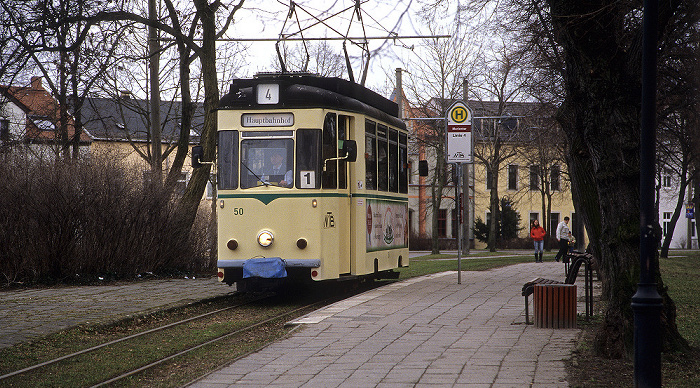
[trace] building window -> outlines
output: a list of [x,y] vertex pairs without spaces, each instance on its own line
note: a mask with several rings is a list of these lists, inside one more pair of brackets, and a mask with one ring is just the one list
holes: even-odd
[[174,192],[180,194],[178,195],[183,195],[185,191],[188,181],[188,173],[186,172],[181,172],[175,184]]
[[555,236],[556,238],[556,229],[560,221],[560,214],[558,213],[551,213],[550,216],[550,231],[548,231],[548,232],[550,236]]
[[672,171],[669,169],[664,169],[664,172],[662,178],[662,186],[665,187],[671,187],[672,185]]
[[210,174],[210,177],[207,183],[206,190],[206,199],[211,200],[213,199],[215,195],[214,190],[216,184],[217,176],[216,174]]
[[438,212],[437,229],[438,227],[438,237],[442,237],[442,238],[446,237],[446,233],[447,227],[446,223],[447,215],[447,209],[439,209]]
[[550,187],[552,191],[560,191],[560,166],[558,165],[552,165],[550,172]]
[[664,238],[666,236],[669,229],[671,216],[673,214],[670,212],[663,212],[663,234]]
[[539,166],[537,165],[533,165],[529,167],[530,171],[530,181],[529,185],[531,191],[539,190]]
[[508,168],[508,189],[511,190],[517,190],[517,174],[518,166],[516,165],[509,165]]
[[543,224],[540,220],[539,222],[539,213],[537,212],[531,212],[530,215],[530,226],[532,223],[532,221],[537,220],[538,220],[538,221],[543,228],[544,226]]

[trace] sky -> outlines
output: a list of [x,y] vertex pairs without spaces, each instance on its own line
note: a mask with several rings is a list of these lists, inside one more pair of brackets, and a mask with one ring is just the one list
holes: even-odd
[[[396,32],[399,36],[424,36],[429,34],[426,28],[420,24],[417,12],[422,5],[416,0],[366,0],[360,4],[362,21],[358,21],[357,14],[353,12],[354,8],[341,12],[345,8],[352,7],[356,2],[349,0],[339,0],[332,2],[325,0],[301,0],[295,8],[291,18],[287,18],[290,8],[289,3],[275,0],[265,0],[261,3],[245,3],[245,7],[237,12],[235,21],[226,34],[228,38],[277,38],[282,31],[287,34],[296,33],[302,26],[304,38],[339,37],[344,34],[353,37],[384,37]],[[409,47],[421,44],[421,39],[405,39],[401,40],[369,40],[369,49],[372,53],[366,85],[374,90],[386,90],[386,87],[394,82],[395,68],[404,67],[409,57],[416,54],[416,50]],[[245,42],[250,46],[248,50],[248,62],[243,71],[245,76],[251,76],[260,71],[272,71],[276,56],[275,42]],[[362,66],[360,59],[361,50],[348,42],[348,51],[353,60],[352,65],[355,78],[359,82]],[[328,41],[338,53],[342,53],[342,41]],[[314,17],[322,19],[340,12],[326,21],[328,25],[311,25],[317,22]],[[288,43],[301,46],[301,41]]]

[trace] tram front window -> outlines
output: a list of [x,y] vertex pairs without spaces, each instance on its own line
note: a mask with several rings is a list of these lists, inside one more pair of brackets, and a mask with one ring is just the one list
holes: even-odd
[[240,171],[241,181],[241,188],[247,188],[270,185],[288,188],[293,187],[294,179],[294,168],[293,164],[294,156],[294,143],[292,139],[244,139],[241,143],[241,167]]

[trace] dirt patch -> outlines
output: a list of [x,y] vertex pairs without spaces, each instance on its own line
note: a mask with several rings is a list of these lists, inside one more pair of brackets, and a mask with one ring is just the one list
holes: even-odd
[[594,354],[592,346],[594,337],[595,329],[595,325],[589,325],[582,328],[582,332],[577,347],[572,356],[566,363],[569,384],[571,388],[622,387],[633,387],[633,364],[631,360],[619,359],[607,359]]
[[[595,355],[592,346],[597,325],[592,324],[583,326],[576,349],[566,364],[568,376],[567,380],[571,388],[626,387],[634,387],[634,370],[633,361],[628,359],[608,359]],[[700,382],[700,351],[694,349],[685,353],[678,353],[662,354],[662,363],[661,368],[663,387],[698,387]]]

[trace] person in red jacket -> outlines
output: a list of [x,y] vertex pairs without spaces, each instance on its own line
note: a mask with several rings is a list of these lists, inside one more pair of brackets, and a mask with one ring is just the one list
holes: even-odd
[[536,218],[532,223],[530,235],[534,242],[535,256],[535,262],[543,262],[542,255],[543,257],[543,252],[544,240],[546,233],[545,229],[540,225]]

